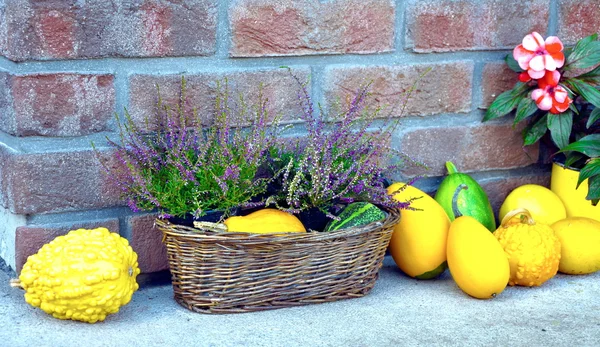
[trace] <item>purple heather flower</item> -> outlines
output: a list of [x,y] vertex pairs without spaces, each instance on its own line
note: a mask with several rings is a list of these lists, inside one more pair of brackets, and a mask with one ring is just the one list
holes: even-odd
[[127,203],[129,208],[134,212],[139,212],[140,210],[133,199],[128,199]]
[[222,178],[224,180],[237,180],[239,177],[239,167],[229,166],[228,166]]
[[[287,203],[297,209],[307,209],[313,207],[325,208],[338,200],[346,201],[365,200],[391,207],[407,208],[409,204],[396,202],[387,193],[381,177],[396,173],[401,166],[389,160],[398,153],[390,149],[387,143],[398,121],[380,127],[376,133],[369,130],[379,112],[379,108],[372,110],[365,109],[365,101],[368,95],[368,86],[358,89],[348,108],[337,117],[328,118],[320,107],[320,116],[313,115],[312,101],[304,85],[293,75],[300,86],[299,99],[303,112],[300,117],[306,125],[308,145],[300,149],[295,155],[294,163],[287,166],[283,172],[281,183]],[[331,119],[332,123],[326,123],[325,119]]]
[[[115,158],[121,165],[105,169],[109,177],[122,192],[132,210],[146,210],[158,207],[163,214],[182,215],[190,212],[200,214],[212,209],[226,209],[248,203],[253,196],[263,193],[266,189],[266,180],[256,178],[257,171],[267,159],[266,150],[272,146],[280,131],[278,126],[279,116],[275,117],[272,124],[267,125],[268,114],[265,101],[261,99],[252,110],[259,110],[255,113],[249,112],[243,102],[231,106],[226,89],[217,91],[216,106],[212,125],[204,126],[194,109],[187,107],[183,91],[176,107],[169,107],[160,101],[157,107],[157,121],[152,123],[160,126],[155,134],[145,134],[129,120],[121,129],[121,140],[119,144],[109,141],[109,145],[115,149]],[[241,127],[250,124],[248,131]]]

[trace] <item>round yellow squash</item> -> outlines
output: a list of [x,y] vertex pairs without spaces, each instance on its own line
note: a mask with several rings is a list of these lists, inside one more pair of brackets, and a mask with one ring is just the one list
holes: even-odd
[[566,218],[567,215],[565,207],[561,199],[553,192],[549,189],[543,186],[532,184],[527,184],[518,187],[511,191],[501,206],[499,212],[499,219],[502,220],[506,214],[515,209],[520,208],[526,209],[530,212],[531,216],[537,223],[549,225],[559,220]]
[[600,222],[590,218],[582,217],[570,217],[559,221],[551,225],[561,243],[561,257],[558,271],[562,273],[571,274],[588,274],[600,270]]
[[306,229],[299,219],[293,215],[289,213],[275,209],[265,208],[254,212],[245,216],[233,216],[226,219],[224,223],[227,227],[227,231],[232,232],[242,232],[263,234],[272,233],[281,233],[306,232]]
[[23,268],[19,277],[20,285],[25,291],[25,301],[30,304],[59,319],[68,319],[92,323],[104,320],[107,315],[118,312],[120,307],[128,303],[134,293],[139,287],[135,278],[140,272],[137,261],[137,256],[125,238],[104,228],[91,229],[81,229],[70,231],[67,235],[58,237],[44,246],[35,254],[29,257]]

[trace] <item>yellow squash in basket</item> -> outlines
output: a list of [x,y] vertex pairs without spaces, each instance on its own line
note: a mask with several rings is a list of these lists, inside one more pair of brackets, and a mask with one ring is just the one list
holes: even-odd
[[299,219],[293,215],[289,213],[275,209],[265,208],[244,216],[233,216],[226,219],[224,223],[227,227],[227,231],[232,232],[243,232],[263,234],[271,233],[306,232],[306,229]]

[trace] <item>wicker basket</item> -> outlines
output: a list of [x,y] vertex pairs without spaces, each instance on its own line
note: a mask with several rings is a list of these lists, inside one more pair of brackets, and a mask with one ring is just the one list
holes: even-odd
[[375,222],[363,227],[349,228],[327,233],[273,234],[225,233],[202,230],[171,224],[158,218],[155,223],[163,233],[168,255],[175,300],[192,311],[204,313],[237,313],[272,309],[333,301],[364,296],[374,287],[394,226],[400,218],[399,210],[388,210],[388,217],[382,222]]

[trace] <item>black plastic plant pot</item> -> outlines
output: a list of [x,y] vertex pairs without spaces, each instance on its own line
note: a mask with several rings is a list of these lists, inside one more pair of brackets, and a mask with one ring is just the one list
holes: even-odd
[[[190,227],[194,227],[193,222],[198,221],[218,223],[224,219],[225,211],[217,210],[212,210],[214,211],[209,211],[205,214],[199,217],[195,217],[191,214],[188,214],[184,217],[171,217],[166,219],[171,223]],[[239,207],[237,207],[230,210],[228,215],[230,216],[239,215],[241,210]]]
[[298,217],[303,224],[305,228],[309,231],[309,229],[313,231],[324,231],[325,227],[330,220],[327,215],[318,208],[313,207],[307,210],[301,211],[298,216]]

